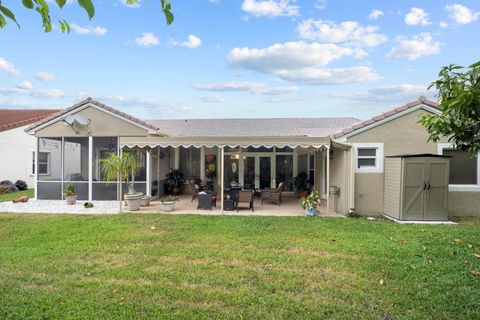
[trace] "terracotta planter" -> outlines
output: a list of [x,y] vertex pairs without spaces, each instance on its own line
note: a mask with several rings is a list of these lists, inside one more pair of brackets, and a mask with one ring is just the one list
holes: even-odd
[[76,204],[76,199],[77,201],[78,196],[79,195],[75,194],[70,195],[64,194],[64,197],[66,201],[67,205],[72,205]]
[[141,202],[143,195],[143,193],[139,192],[135,194],[126,194],[125,193],[124,198],[127,203],[127,206],[129,211],[138,211],[140,208]]
[[162,208],[164,212],[170,212],[174,211],[175,207],[175,201],[162,201],[161,204],[162,204]]
[[307,196],[308,196],[308,191],[301,191],[303,192],[298,192],[297,194],[299,198],[303,198]]

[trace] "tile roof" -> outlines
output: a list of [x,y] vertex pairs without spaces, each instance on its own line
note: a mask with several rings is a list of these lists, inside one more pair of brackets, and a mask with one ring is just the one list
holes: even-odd
[[175,120],[144,120],[172,136],[197,137],[292,137],[296,136],[317,137],[326,137],[331,135],[341,129],[349,126],[359,121],[359,119],[353,118],[265,118],[247,119],[197,119]]
[[0,132],[3,131],[9,130],[34,123],[43,119],[53,114],[58,112],[60,110],[54,109],[0,109]]
[[92,99],[91,97],[86,98],[88,99],[83,100],[76,104],[68,108],[62,110],[54,114],[49,116],[29,127],[27,131],[31,130],[55,118],[65,114],[88,103],[96,106],[113,113],[131,121],[155,131],[159,129],[146,122],[111,107]]
[[383,113],[370,118],[366,120],[357,122],[352,125],[339,130],[339,131],[335,132],[334,137],[338,138],[344,135],[352,132],[361,128],[383,120],[404,111],[418,106],[423,104],[435,108],[439,108],[439,103],[429,100],[425,96],[420,96],[419,98],[413,101],[407,103],[396,108],[390,110]]

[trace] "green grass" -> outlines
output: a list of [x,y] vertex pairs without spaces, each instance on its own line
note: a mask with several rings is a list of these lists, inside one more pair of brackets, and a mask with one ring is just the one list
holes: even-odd
[[154,214],[123,214],[115,216],[95,216],[0,214],[0,319],[89,319],[173,318],[320,319],[480,319],[480,277],[470,272],[480,270],[480,261],[473,253],[480,254],[480,218],[468,219],[465,224],[455,226],[400,225],[385,221],[371,222],[364,219],[272,217],[233,217],[181,216]]
[[14,192],[3,194],[0,195],[0,202],[11,201],[18,198],[22,196],[26,196],[30,198],[33,198],[34,196],[34,189],[29,189],[22,191]]

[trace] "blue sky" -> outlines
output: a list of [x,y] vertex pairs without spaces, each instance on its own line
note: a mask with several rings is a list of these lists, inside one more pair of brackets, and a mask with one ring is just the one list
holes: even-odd
[[4,4],[15,12],[22,29],[12,24],[0,31],[0,108],[65,108],[88,96],[138,117],[148,119],[169,118],[294,117],[351,116],[364,119],[422,95],[434,96],[425,89],[436,77],[441,66],[453,63],[468,65],[480,59],[480,1],[432,1],[420,0],[386,1],[328,0],[324,1],[250,0],[205,0],[185,1],[171,0],[176,21],[170,26],[166,25],[157,1],[151,0],[135,8],[124,5],[121,0],[95,1],[96,14],[92,22],[76,4],[69,4],[62,10],[53,9],[52,19],[65,18],[72,26],[72,34],[62,34],[57,28],[49,34],[42,33],[40,16],[20,7],[18,0],[4,0]]

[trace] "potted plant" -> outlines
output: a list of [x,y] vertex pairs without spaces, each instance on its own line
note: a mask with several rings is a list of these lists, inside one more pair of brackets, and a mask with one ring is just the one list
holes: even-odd
[[175,207],[175,202],[178,201],[178,198],[174,196],[170,195],[161,199],[162,208],[164,212],[170,212],[174,211]]
[[294,190],[298,197],[301,198],[306,197],[308,194],[308,174],[305,172],[300,172],[294,179]]
[[117,181],[117,177],[128,185],[128,190],[124,197],[127,203],[128,209],[130,211],[138,211],[140,207],[143,193],[137,192],[134,187],[134,178],[140,169],[140,165],[135,154],[132,152],[126,152],[119,156],[114,153],[110,153],[106,158],[101,160],[102,166],[102,171],[105,181]]
[[305,197],[299,199],[299,202],[301,206],[305,211],[305,215],[308,216],[315,216],[317,207],[321,205],[322,194],[317,191],[313,191]]
[[66,201],[67,205],[74,205],[76,202],[78,196],[75,192],[75,184],[71,183],[69,183],[64,187],[63,191],[64,197]]
[[171,194],[177,195],[180,194],[181,186],[184,184],[185,180],[183,173],[180,170],[176,169],[170,169],[170,171],[166,174],[165,179],[165,183]]

